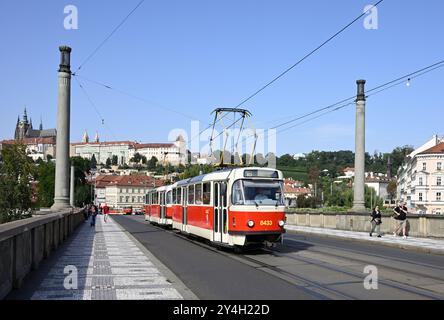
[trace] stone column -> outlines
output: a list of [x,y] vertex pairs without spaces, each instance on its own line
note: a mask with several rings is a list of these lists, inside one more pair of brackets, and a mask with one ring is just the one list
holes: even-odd
[[355,212],[365,212],[365,102],[366,100],[364,87],[366,80],[357,80],[357,87],[358,89],[356,103],[356,119],[355,142],[355,166],[354,189],[354,199],[352,211]]
[[75,206],[75,169],[73,165],[71,165],[71,171],[70,188],[70,206],[74,208]]
[[70,126],[70,104],[71,82],[70,57],[71,48],[66,46],[61,46],[59,49],[61,53],[61,60],[58,75],[58,102],[57,125],[56,156],[55,187],[55,192],[54,203],[52,207],[52,211],[56,211],[67,208],[70,208],[69,197],[69,168]]

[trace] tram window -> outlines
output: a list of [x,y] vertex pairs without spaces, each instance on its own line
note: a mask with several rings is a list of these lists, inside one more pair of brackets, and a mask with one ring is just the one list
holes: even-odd
[[188,186],[188,204],[194,204],[194,185],[190,185],[192,186]]
[[203,184],[203,204],[207,205],[210,204],[211,188],[211,184],[208,182]]
[[220,188],[221,189],[220,191],[222,202],[222,206],[225,207],[227,206],[227,187],[226,183],[221,183]]
[[173,189],[172,192],[172,204],[177,204],[177,189]]
[[182,188],[178,188],[177,191],[177,204],[181,205],[182,203]]
[[232,201],[233,205],[242,205],[244,204],[242,192],[242,182],[240,179],[233,184],[232,195]]
[[170,204],[174,203],[172,201],[172,191],[168,191],[166,194],[166,204]]
[[214,185],[214,206],[217,207],[219,206],[219,193],[218,195],[219,189],[219,185],[220,184],[216,183]]
[[200,205],[202,204],[202,183],[201,185],[200,183],[195,185],[195,204]]

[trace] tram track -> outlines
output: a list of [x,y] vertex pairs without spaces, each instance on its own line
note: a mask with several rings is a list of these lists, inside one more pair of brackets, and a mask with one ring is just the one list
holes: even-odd
[[[305,291],[306,291],[322,300],[331,299],[332,294],[336,297],[353,301],[354,297],[340,292],[334,289],[329,288],[319,283],[293,274],[266,263],[245,256],[241,254],[235,254],[223,250],[226,248],[218,248],[201,241],[200,239],[194,239],[180,233],[168,230],[167,231],[184,240],[221,255],[245,263],[245,261],[249,261],[248,265],[264,272],[270,271],[267,273],[277,276],[281,279],[294,285]],[[310,287],[319,289],[330,294],[330,296],[321,293],[310,288]],[[293,281],[289,280],[288,278],[292,279]],[[299,284],[303,282],[303,285]]]
[[[289,258],[296,261],[311,264],[321,268],[326,269],[330,271],[340,273],[352,277],[354,277],[363,281],[363,274],[352,271],[345,271],[343,266],[340,268],[322,261],[320,261],[310,258],[302,257],[286,254],[278,254],[274,251],[270,249],[270,253],[277,256]],[[426,290],[416,286],[389,279],[379,279],[378,283],[388,287],[406,292],[420,296],[429,299],[438,300],[442,300],[443,297],[432,293],[430,293]],[[362,261],[367,264],[369,262]],[[354,258],[349,260],[355,260]],[[442,279],[439,280],[442,281]]]
[[[440,278],[423,273],[408,270],[392,266],[378,262],[378,266],[388,269],[401,272],[407,274],[439,281],[444,283],[444,277]],[[327,251],[312,249],[309,250],[312,252],[337,258],[347,260],[368,264],[371,263],[367,260],[354,257],[346,256],[336,253],[332,253],[331,251]],[[384,256],[374,256],[376,257],[382,259],[387,259],[391,257]],[[435,269],[442,270],[442,268],[437,267],[435,268],[431,266],[425,266],[431,269]],[[290,244],[285,244],[285,246],[293,248],[298,248],[298,246],[288,245]],[[373,256],[370,253],[366,255]],[[402,261],[404,263],[408,263],[410,262]],[[359,253],[355,252],[358,254],[363,254]],[[342,250],[345,251],[347,250]]]
[[[411,260],[409,259],[401,258],[390,256],[374,253],[366,252],[366,256],[371,256],[377,258],[388,259],[399,262],[433,269],[440,270],[444,271],[444,267],[429,264]],[[336,250],[341,249],[339,250],[355,254],[362,254],[362,251],[357,250],[348,248],[340,247],[340,248],[330,245],[323,243],[319,243],[307,241],[304,235],[305,240],[296,239],[291,236],[297,236],[293,232],[289,237],[285,237],[284,242],[288,241],[307,244],[313,244]]]
[[[331,263],[313,258],[303,257],[297,256],[291,253],[282,252],[280,249],[260,249],[242,254],[235,254],[224,248],[218,248],[211,244],[193,236],[180,233],[179,231],[166,229],[152,224],[151,226],[205,249],[247,265],[251,267],[276,277],[304,291],[318,299],[332,299],[351,300],[362,299],[363,295],[351,293],[346,288],[332,288],[332,286],[339,284],[348,284],[364,283],[365,274],[350,270],[346,270],[343,266],[339,267]],[[282,269],[279,265],[274,265],[268,261],[270,257],[290,259],[301,264],[315,266],[331,274],[338,274],[338,278],[346,276],[352,280],[347,282],[327,283],[322,283],[311,278]],[[443,299],[443,297],[433,293],[429,290],[399,281],[388,279],[379,279],[379,286],[402,292],[417,299]],[[294,239],[285,239],[282,248],[304,250],[329,257],[336,258],[367,265],[372,263],[359,257],[355,258],[321,250],[312,249],[303,249],[301,245],[293,245],[292,242],[299,243],[305,242]],[[407,275],[414,275],[420,277],[426,277],[430,279],[442,282],[443,279],[427,275],[420,272],[408,271],[385,264],[381,267],[391,271],[402,272]],[[351,249],[335,248],[352,254],[363,253]],[[389,257],[382,255],[368,254],[377,258],[388,259]],[[411,261],[404,259],[395,259],[408,264]],[[433,265],[418,263],[426,267],[433,268]],[[441,269],[438,265],[437,270]],[[396,294],[393,298],[397,298]]]

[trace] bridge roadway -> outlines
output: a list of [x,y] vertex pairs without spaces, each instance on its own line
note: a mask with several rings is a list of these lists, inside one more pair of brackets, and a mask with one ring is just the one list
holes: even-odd
[[[236,254],[229,250],[214,248],[201,241],[183,236],[172,230],[165,230],[145,222],[143,216],[113,216],[112,218],[152,254],[178,278],[180,282],[200,299],[382,299],[444,299],[444,255],[433,255],[383,246],[330,238],[314,235],[299,235],[295,233],[286,233],[283,244],[275,248],[250,251],[242,254]],[[369,265],[377,266],[379,282],[377,290],[367,290],[364,286],[364,268]],[[26,296],[19,291],[12,298],[18,298]],[[28,284],[22,290],[32,290]],[[35,275],[30,278],[39,277]]]

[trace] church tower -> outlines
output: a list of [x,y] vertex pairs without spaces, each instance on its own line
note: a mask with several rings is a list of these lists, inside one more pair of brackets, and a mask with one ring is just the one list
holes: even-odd
[[85,131],[82,138],[82,142],[84,143],[88,143],[89,141],[89,137],[87,132],[85,129]]
[[26,137],[26,133],[30,127],[30,123],[28,122],[27,113],[26,107],[25,107],[23,116],[22,120],[18,119],[14,136],[16,140],[21,140],[25,138]]

